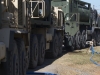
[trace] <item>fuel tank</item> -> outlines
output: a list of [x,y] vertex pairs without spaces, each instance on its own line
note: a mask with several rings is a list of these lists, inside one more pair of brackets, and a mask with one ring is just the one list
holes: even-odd
[[91,15],[91,11],[90,10],[86,8],[79,7],[78,6],[77,11],[80,15],[80,22],[89,22],[90,17]]

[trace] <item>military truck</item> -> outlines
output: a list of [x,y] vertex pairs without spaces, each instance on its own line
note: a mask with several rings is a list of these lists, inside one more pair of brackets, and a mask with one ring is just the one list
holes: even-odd
[[29,3],[28,10],[29,8],[28,13],[29,11],[31,25],[30,38],[31,42],[30,40],[30,65],[29,65],[30,67],[28,68],[34,68],[38,65],[36,64],[41,65],[44,61],[45,53],[46,53],[50,56],[54,58],[61,54],[62,52],[62,44],[64,36],[64,26],[63,28],[64,22],[64,14],[62,10],[60,8],[56,7],[52,7],[51,4],[51,0],[31,0]]
[[96,9],[92,9],[92,30],[93,34],[92,32],[92,37],[94,40],[94,46],[100,46],[100,22],[99,15]]
[[48,55],[54,58],[55,58],[62,53],[62,41],[64,37],[64,26],[63,28],[64,22],[64,15],[63,11],[60,8],[56,7],[52,7],[51,9],[51,0],[0,0],[0,39],[0,63],[2,66],[6,74],[3,75],[25,75],[28,68],[34,68],[38,65],[42,65],[44,61],[45,54],[48,53],[50,54]]
[[[100,35],[99,33],[97,33],[98,26],[97,28],[96,24],[94,24],[96,28],[94,28],[93,26],[93,17],[92,19],[93,13],[90,11],[92,11],[91,6],[91,4],[80,0],[52,0],[52,6],[55,6],[60,8],[64,11],[65,29],[64,33],[65,35],[64,34],[65,38],[64,39],[65,43],[65,47],[68,48],[68,47],[73,50],[75,49],[79,49],[87,47],[86,46],[86,40],[91,40],[94,38],[91,37],[94,36],[96,30],[96,33]],[[94,29],[93,31],[93,27]],[[97,38],[97,35],[96,36]],[[94,39],[95,40],[95,37]]]

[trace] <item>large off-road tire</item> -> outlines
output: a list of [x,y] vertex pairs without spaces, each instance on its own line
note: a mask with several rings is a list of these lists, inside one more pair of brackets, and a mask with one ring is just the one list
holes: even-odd
[[75,42],[76,46],[75,47],[76,49],[80,49],[81,48],[81,44],[80,37],[81,37],[79,33],[76,37]]
[[27,70],[29,68],[29,64],[30,58],[30,49],[28,48],[26,48],[26,64]]
[[17,38],[16,41],[18,49],[19,57],[19,75],[26,75],[27,66],[25,65],[27,65],[26,60],[26,53],[24,40],[20,38]]
[[75,47],[75,43],[74,36],[71,36],[71,44],[73,44],[69,47],[70,51],[74,51]]
[[62,50],[63,38],[60,32],[58,35],[58,42],[59,48],[58,55],[61,55],[62,54]]
[[82,43],[81,47],[84,49],[86,46],[86,32],[84,30],[82,33]]
[[64,40],[64,48],[67,52],[68,50],[68,41],[69,41],[67,37],[65,35]]
[[5,64],[4,62],[4,64],[5,68],[4,66],[5,70],[5,75],[19,75],[19,63],[18,52],[17,45],[15,40],[13,40],[13,42],[12,47],[10,51],[7,51],[7,60]]
[[53,37],[53,39],[51,43],[50,44],[50,48],[51,52],[50,56],[53,58],[56,58],[58,55],[59,48],[58,45],[59,47],[58,42],[58,38],[56,32]]
[[98,46],[100,46],[100,31],[97,32],[96,44]]
[[33,69],[37,66],[38,62],[38,40],[36,35],[31,35],[30,38],[30,63],[29,68]]
[[38,37],[38,65],[42,65],[44,61],[45,57],[46,44],[45,39],[43,35],[37,35]]

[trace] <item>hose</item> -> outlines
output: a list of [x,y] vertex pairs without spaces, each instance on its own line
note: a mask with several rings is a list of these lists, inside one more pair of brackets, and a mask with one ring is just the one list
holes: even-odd
[[90,57],[90,61],[95,64],[95,65],[100,66],[100,64],[95,61],[92,59],[95,53],[98,54],[100,54],[100,52],[96,52],[93,47],[92,45],[90,48],[90,49],[92,53],[91,52],[92,56]]

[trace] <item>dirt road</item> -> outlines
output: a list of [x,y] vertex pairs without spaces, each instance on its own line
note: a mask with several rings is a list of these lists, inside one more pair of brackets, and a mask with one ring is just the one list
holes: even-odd
[[[33,71],[40,72],[50,72],[55,73],[59,75],[100,75],[100,66],[97,66],[93,64],[90,60],[91,53],[87,54],[86,51],[86,49],[79,51],[78,50],[74,52],[71,52],[63,54],[62,56],[57,59],[46,59],[44,65],[38,67]],[[94,55],[94,60],[95,60],[100,63],[100,55]],[[94,49],[100,52],[100,47],[97,47]]]
[[[50,72],[55,73],[59,75],[100,75],[100,66],[97,66],[93,64],[90,60],[91,53],[87,54],[86,51],[86,49],[82,50],[77,50],[73,52],[67,52],[69,53],[63,52],[62,56],[57,58],[58,59],[46,59],[44,64],[41,66],[39,66],[35,69],[30,71],[41,72]],[[100,55],[95,55],[94,57],[94,61],[95,60],[100,63]],[[97,47],[94,49],[100,52],[100,47]],[[0,74],[0,75],[4,75],[2,74]]]

